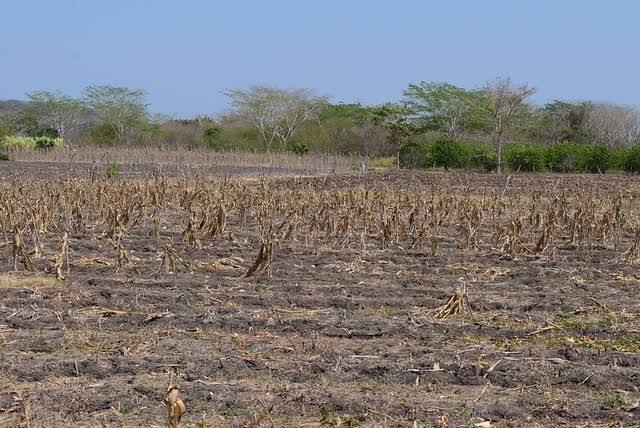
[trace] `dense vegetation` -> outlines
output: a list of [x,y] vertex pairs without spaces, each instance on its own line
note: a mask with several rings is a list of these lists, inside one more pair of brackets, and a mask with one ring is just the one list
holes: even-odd
[[183,119],[151,114],[143,91],[111,86],[89,86],[78,99],[58,92],[40,91],[27,94],[29,102],[8,101],[0,103],[0,151],[5,155],[15,148],[47,150],[63,145],[130,146],[134,145],[155,146],[165,149],[185,149],[206,148],[214,150],[289,151],[302,155],[312,152],[355,154],[377,159],[376,165],[428,168],[460,168],[491,172],[505,167],[517,171],[589,172],[603,173],[609,170],[640,171],[640,112],[630,107],[602,103],[554,101],[539,107],[528,101],[535,90],[527,85],[517,86],[508,79],[498,79],[475,89],[467,89],[446,83],[419,82],[408,86],[400,102],[371,106],[359,104],[335,103],[306,89],[288,90],[258,86],[243,90],[227,90],[231,109],[218,117],[200,116]]

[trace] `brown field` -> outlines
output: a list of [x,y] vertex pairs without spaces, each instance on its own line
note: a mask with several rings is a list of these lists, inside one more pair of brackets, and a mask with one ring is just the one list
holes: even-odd
[[[309,427],[638,426],[640,374],[640,185],[636,177],[543,174],[506,176],[433,172],[380,172],[264,177],[239,169],[195,176],[168,169],[154,175],[132,167],[113,180],[87,181],[87,164],[0,162],[0,272],[0,427],[126,426],[165,427],[167,410],[163,401],[171,369],[178,371],[176,382],[187,409],[180,427]],[[439,309],[464,285],[469,311],[437,318]]]

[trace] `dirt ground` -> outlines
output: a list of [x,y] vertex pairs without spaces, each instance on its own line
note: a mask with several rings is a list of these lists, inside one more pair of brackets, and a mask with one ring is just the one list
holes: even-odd
[[[257,255],[255,223],[231,240],[205,242],[202,251],[183,250],[197,270],[165,274],[140,262],[140,273],[128,269],[115,274],[112,257],[87,232],[70,236],[70,272],[64,282],[44,273],[44,260],[36,273],[14,272],[10,244],[0,249],[0,293],[0,426],[51,427],[78,426],[135,427],[166,426],[166,407],[163,401],[170,370],[178,370],[177,384],[187,408],[181,427],[317,427],[321,426],[368,427],[551,427],[640,426],[640,277],[637,264],[622,262],[610,248],[585,248],[559,243],[553,257],[526,254],[519,257],[504,257],[485,233],[476,249],[462,251],[453,243],[443,242],[439,253],[393,245],[364,250],[357,244],[311,250],[300,240],[275,243],[271,276],[243,277]],[[370,172],[312,177],[274,178],[273,189],[294,189],[316,184],[326,189],[405,190],[435,191],[445,185],[479,194],[498,190],[508,196],[536,190],[543,195],[584,191],[593,196],[623,192],[630,199],[640,196],[637,177],[539,174],[506,176],[434,172]],[[53,164],[0,164],[0,177],[70,178],[69,169]],[[471,312],[443,320],[432,317],[430,311],[446,303],[461,278],[466,278]],[[148,227],[131,231],[129,249],[133,260],[156,260],[155,238]],[[50,238],[43,244],[54,252],[57,240]],[[83,177],[84,166],[77,168],[77,177]],[[239,221],[230,217],[230,228]]]

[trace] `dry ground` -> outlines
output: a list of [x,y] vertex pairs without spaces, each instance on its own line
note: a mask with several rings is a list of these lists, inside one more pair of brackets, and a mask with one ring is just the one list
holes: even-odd
[[[638,426],[640,373],[640,278],[636,264],[623,262],[609,248],[584,248],[559,244],[553,256],[504,257],[484,234],[477,249],[462,251],[446,240],[436,256],[427,249],[409,249],[394,245],[364,250],[357,245],[319,247],[311,250],[300,241],[275,244],[271,277],[242,278],[257,255],[255,224],[234,240],[216,240],[200,251],[185,250],[184,254],[197,268],[195,273],[155,274],[156,264],[115,274],[113,258],[87,234],[71,235],[70,273],[64,282],[44,273],[14,272],[9,244],[3,250],[0,280],[0,426],[166,426],[163,400],[168,371],[175,366],[186,411],[181,427],[261,426],[266,427],[361,426],[400,427],[469,427],[487,420],[492,426]],[[596,195],[624,191],[636,198],[640,192],[637,178],[620,176],[516,175],[506,184],[505,178],[489,175],[402,172],[278,179],[273,188],[297,188],[321,181],[326,189],[436,189],[444,184],[481,193],[497,189],[509,195],[534,189],[547,193],[585,189]],[[471,313],[443,320],[430,318],[428,311],[446,302],[461,276],[467,281]],[[133,260],[155,258],[155,238],[149,230],[132,231],[130,250]],[[0,175],[32,174],[31,166],[11,164]],[[53,252],[57,244],[53,239],[44,243]]]

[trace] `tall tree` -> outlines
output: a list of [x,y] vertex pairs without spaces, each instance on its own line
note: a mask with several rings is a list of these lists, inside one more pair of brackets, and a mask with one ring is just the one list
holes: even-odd
[[455,139],[461,139],[466,131],[472,130],[476,121],[475,109],[477,102],[478,92],[464,89],[448,83],[422,82],[415,84],[410,84],[404,92],[404,104],[410,109],[412,121],[426,129],[440,131]]
[[148,105],[145,100],[146,93],[141,90],[135,90],[124,87],[107,86],[88,86],[84,91],[84,101],[90,110],[102,124],[111,127],[119,142],[123,142],[136,131],[144,130],[148,126],[150,119]]
[[526,106],[524,104],[527,98],[534,94],[536,89],[527,85],[515,86],[509,78],[499,78],[487,83],[482,89],[485,100],[484,108],[486,112],[491,130],[491,136],[497,152],[497,173],[501,174],[501,152],[503,140],[506,133],[512,128],[514,121],[513,119],[523,112],[518,110]]
[[85,109],[84,105],[82,101],[65,95],[58,91],[36,91],[27,94],[31,103],[27,110],[36,118],[38,124],[50,128],[54,129],[61,138],[65,139],[78,123]]
[[630,146],[636,143],[640,138],[640,112],[635,108],[607,103],[600,103],[598,104],[593,104],[588,114],[586,122],[586,127],[593,142],[611,147]]
[[224,92],[230,99],[231,106],[234,114],[256,127],[265,143],[266,147],[270,151],[273,141],[278,142],[282,145],[286,145],[304,122],[316,118],[322,106],[326,104],[327,98],[314,95],[310,89],[294,89],[290,90],[264,86],[254,86],[246,90],[235,89]]

